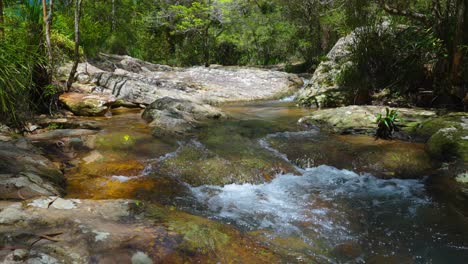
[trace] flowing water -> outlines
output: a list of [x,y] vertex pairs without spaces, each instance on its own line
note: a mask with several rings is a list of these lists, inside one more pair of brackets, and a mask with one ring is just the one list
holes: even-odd
[[[101,158],[88,164],[83,163],[67,171],[69,197],[98,199],[131,198],[161,203],[234,226],[246,234],[260,241],[285,258],[285,262],[350,263],[468,263],[468,225],[465,217],[466,207],[455,206],[449,191],[434,188],[434,182],[430,176],[436,177],[430,161],[426,161],[422,144],[402,142],[376,142],[373,138],[364,136],[339,136],[327,135],[317,130],[307,130],[298,126],[295,122],[309,111],[295,107],[289,100],[227,105],[222,108],[233,118],[208,124],[198,130],[192,137],[177,140],[151,137],[149,128],[140,120],[138,112],[126,112],[106,120],[94,119],[104,127],[96,137],[94,151],[100,152]],[[419,167],[429,167],[416,179],[388,179],[388,173],[399,170],[388,164],[403,163],[407,153],[417,153],[407,158]],[[381,151],[392,151],[390,163],[386,163],[374,157]],[[412,175],[414,170],[405,167],[398,173]],[[383,167],[388,170],[379,175]]]

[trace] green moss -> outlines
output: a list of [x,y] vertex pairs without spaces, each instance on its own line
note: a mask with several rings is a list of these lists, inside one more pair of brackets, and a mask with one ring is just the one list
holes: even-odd
[[429,153],[434,157],[440,160],[453,160],[459,158],[468,163],[468,141],[466,138],[468,135],[467,130],[462,128],[452,127],[447,128],[441,129],[431,137],[427,144]]
[[199,223],[192,221],[177,220],[169,222],[168,230],[175,231],[183,236],[183,241],[179,246],[185,251],[200,252],[204,254],[208,254],[212,252],[216,252],[220,248],[227,246],[231,238],[228,235],[205,223]]
[[406,123],[405,126],[410,127],[409,131],[411,131],[414,136],[425,139],[428,139],[435,134],[441,129],[449,127],[461,128],[460,123],[460,116],[447,115],[449,116],[443,116],[434,118],[424,121],[420,123],[415,122],[411,123]]
[[[57,32],[58,31],[53,31],[51,35],[51,40],[55,48],[59,51],[65,55],[71,60],[74,56],[74,45],[75,47],[74,41],[69,38],[66,36]],[[84,53],[82,48],[80,46],[79,50],[80,58],[84,58]]]

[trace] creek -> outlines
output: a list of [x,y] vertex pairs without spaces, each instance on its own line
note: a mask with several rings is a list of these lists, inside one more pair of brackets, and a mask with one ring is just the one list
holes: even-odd
[[[454,209],[450,199],[433,186],[432,177],[438,176],[430,161],[414,159],[425,150],[421,144],[396,141],[382,142],[368,136],[328,135],[316,128],[299,127],[296,121],[310,111],[296,107],[288,100],[280,100],[226,105],[221,108],[232,118],[206,124],[186,138],[155,138],[141,118],[139,110],[117,111],[112,118],[87,118],[100,124],[102,130],[92,138],[94,150],[100,158],[88,163],[83,162],[67,171],[68,187],[67,198],[100,199],[128,198],[158,203],[229,224],[266,245],[289,261],[293,258],[298,262],[339,263],[465,263],[468,257],[467,223]],[[427,175],[411,175],[410,179],[392,179],[393,164],[403,164],[408,158],[412,162],[409,166],[428,166]],[[89,153],[77,153],[77,159],[85,157]],[[413,168],[405,168],[404,172],[413,173]],[[419,153],[412,156],[407,153]]]

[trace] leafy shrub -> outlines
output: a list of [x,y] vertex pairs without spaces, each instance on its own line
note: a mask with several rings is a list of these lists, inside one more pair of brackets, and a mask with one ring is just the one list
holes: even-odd
[[398,118],[398,114],[396,110],[391,110],[388,108],[386,108],[386,115],[384,116],[381,114],[378,115],[376,121],[378,127],[377,130],[376,135],[378,138],[387,139],[391,139],[393,135],[394,132],[399,130],[398,129],[397,122],[399,122]]

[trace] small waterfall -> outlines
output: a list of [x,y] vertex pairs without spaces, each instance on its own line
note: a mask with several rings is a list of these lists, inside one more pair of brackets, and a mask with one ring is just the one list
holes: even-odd
[[303,85],[301,88],[292,95],[281,99],[278,101],[283,102],[291,102],[295,101],[296,98],[300,91],[306,88],[310,82],[310,79],[302,78],[304,84]]

